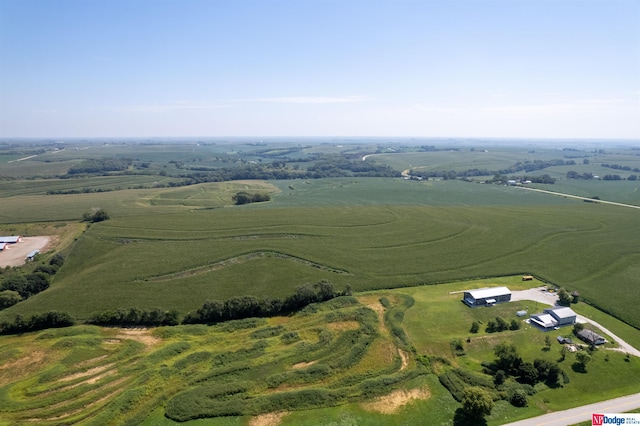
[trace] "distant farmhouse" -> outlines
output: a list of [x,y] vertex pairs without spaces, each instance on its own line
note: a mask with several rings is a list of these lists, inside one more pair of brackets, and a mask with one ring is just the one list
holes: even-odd
[[584,329],[577,333],[579,338],[587,343],[594,345],[600,345],[606,343],[606,339],[591,330],[587,329]]
[[484,306],[491,306],[497,303],[509,302],[511,299],[511,291],[506,287],[493,287],[489,288],[484,288],[466,291],[464,292],[463,301],[466,304],[471,307]]
[[0,236],[0,243],[13,244],[17,243],[22,242],[23,239],[22,236]]
[[565,307],[557,307],[545,309],[543,313],[531,315],[530,322],[531,323],[546,331],[561,326],[570,325],[575,324],[577,315],[571,308]]

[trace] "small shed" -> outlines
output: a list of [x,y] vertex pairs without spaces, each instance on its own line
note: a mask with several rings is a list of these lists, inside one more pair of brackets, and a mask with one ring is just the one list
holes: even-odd
[[466,291],[464,292],[463,301],[466,304],[471,307],[482,306],[490,306],[499,303],[509,302],[511,299],[511,291],[506,287],[493,287],[489,288],[484,288]]
[[35,257],[39,252],[39,250],[33,250],[33,251],[27,254],[26,259],[29,261],[33,261]]
[[522,277],[522,281],[531,281],[533,280],[533,276],[529,275],[525,275],[523,276]]

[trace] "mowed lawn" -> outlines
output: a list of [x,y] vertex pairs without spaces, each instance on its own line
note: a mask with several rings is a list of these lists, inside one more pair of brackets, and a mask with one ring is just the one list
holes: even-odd
[[[2,312],[3,317],[55,309],[66,311],[82,320],[99,310],[127,307],[177,309],[183,313],[199,307],[206,299],[226,299],[234,296],[281,297],[292,293],[297,286],[327,278],[339,288],[351,285],[356,291],[440,283],[465,279],[531,273],[572,290],[579,290],[583,297],[632,324],[640,325],[638,286],[640,282],[640,217],[635,210],[580,202],[539,194],[528,195],[508,188],[457,182],[452,186],[440,181],[432,191],[427,185],[411,189],[412,182],[376,179],[365,183],[341,180],[327,188],[327,181],[313,183],[320,186],[306,196],[301,193],[307,184],[300,180],[269,203],[217,209],[199,209],[180,205],[180,197],[156,194],[153,199],[173,200],[168,214],[163,206],[122,207],[110,220],[92,225],[68,252],[67,261],[48,290]],[[373,196],[375,183],[410,188],[382,196],[373,205],[347,205],[347,200]],[[432,196],[435,202],[384,204],[385,197],[411,199],[410,194]],[[329,205],[312,202],[318,192]],[[282,200],[298,198],[297,208]],[[445,199],[457,200],[454,205],[445,205]],[[465,203],[460,187],[468,191]],[[192,197],[195,188],[185,188]],[[466,188],[478,188],[476,193]]]

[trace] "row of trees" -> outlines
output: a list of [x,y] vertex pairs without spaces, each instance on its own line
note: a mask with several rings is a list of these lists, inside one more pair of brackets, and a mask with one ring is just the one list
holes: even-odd
[[78,164],[71,167],[67,173],[69,175],[92,174],[127,170],[133,161],[132,159],[122,158],[104,158],[100,159],[88,159],[83,161]]
[[250,194],[246,192],[242,191],[232,196],[232,199],[235,205],[240,205],[252,203],[270,201],[271,198],[269,194],[262,194],[258,193]]
[[58,328],[72,326],[75,322],[73,318],[68,314],[54,311],[33,315],[27,319],[21,315],[17,315],[12,323],[4,321],[0,323],[0,334],[17,334],[26,332],[35,331],[51,328]]
[[[516,330],[520,329],[520,323],[516,319],[512,319],[511,322],[507,322],[504,318],[498,316],[493,320],[489,320],[485,329],[485,331],[489,333],[500,332],[508,330]],[[469,331],[474,334],[479,332],[480,326],[480,321],[473,321]]]
[[170,326],[179,324],[179,314],[176,310],[167,311],[157,308],[150,310],[142,310],[135,307],[128,309],[120,309],[113,311],[106,311],[92,316],[88,321],[89,324],[108,326]]
[[182,323],[189,324],[201,323],[212,324],[230,320],[258,317],[267,317],[287,314],[301,309],[310,304],[329,300],[339,296],[350,295],[351,291],[349,286],[342,292],[336,290],[331,282],[324,280],[314,285],[307,284],[299,286],[294,294],[284,299],[259,299],[253,296],[244,296],[234,297],[225,301],[213,300],[205,302],[197,311],[188,313]]

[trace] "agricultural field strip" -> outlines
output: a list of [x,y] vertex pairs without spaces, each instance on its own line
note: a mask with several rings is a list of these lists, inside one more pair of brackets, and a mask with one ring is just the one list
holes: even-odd
[[305,265],[311,267],[338,274],[351,274],[347,271],[320,264],[294,256],[280,252],[260,250],[236,256],[207,265],[172,273],[136,280],[134,281],[156,282],[165,281],[192,276],[215,271],[232,265],[236,265],[253,259],[265,257],[273,257],[287,260]]
[[529,188],[520,186],[516,188],[543,193],[559,196],[577,199],[583,200],[595,203],[606,204],[636,209],[640,209],[640,206],[609,201],[602,200],[579,196],[556,192],[534,188]]

